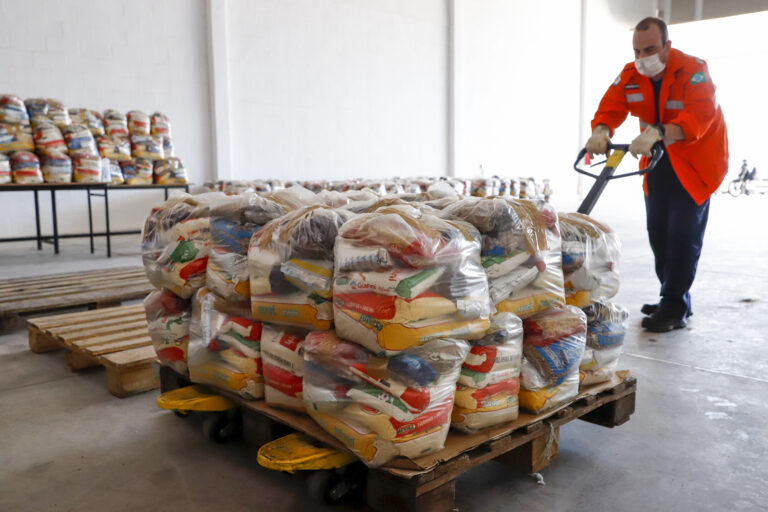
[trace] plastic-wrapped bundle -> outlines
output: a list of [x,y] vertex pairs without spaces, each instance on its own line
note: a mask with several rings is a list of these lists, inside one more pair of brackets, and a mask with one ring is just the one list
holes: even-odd
[[120,163],[115,160],[108,160],[109,164],[109,169],[110,183],[114,185],[121,184],[125,182],[121,168]]
[[14,183],[23,184],[43,183],[43,176],[41,171],[39,159],[34,153],[26,151],[18,151],[11,154],[10,163]]
[[149,294],[143,301],[147,320],[150,338],[152,339],[156,354],[161,364],[173,368],[177,373],[186,374],[188,369],[187,364],[191,314],[191,305],[190,300],[181,299],[172,293],[164,290],[156,290]]
[[166,158],[155,162],[154,163],[154,178],[156,183],[161,184],[188,184],[188,178],[186,169],[180,159],[176,158]]
[[150,160],[140,158],[136,159],[126,160],[120,161],[121,168],[127,185],[139,185],[152,184],[153,176],[153,162]]
[[259,399],[264,396],[264,382],[261,351],[262,324],[248,317],[228,313],[220,310],[213,294],[205,294],[200,299],[200,304],[194,307],[200,308],[200,322],[195,321],[195,311],[190,331],[189,375],[192,382],[216,387],[239,394],[243,398],[251,400]]
[[335,248],[334,318],[338,335],[362,345],[376,353],[391,354],[442,337],[465,339],[480,339],[489,327],[489,310],[487,280],[479,259],[479,233],[470,225],[461,221],[448,221],[411,206],[398,205],[378,209],[375,213],[357,215],[341,227]]
[[580,307],[586,307],[590,301],[612,298],[618,291],[620,282],[619,265],[621,245],[617,234],[608,226],[580,213],[560,213],[559,217],[563,236],[563,248],[562,253],[566,295],[568,303]]
[[333,320],[332,294],[333,276],[333,250],[338,228],[352,215],[346,211],[315,205],[298,209],[268,223],[251,238],[248,254],[248,263],[253,316],[262,321],[295,326],[307,329],[330,330]]
[[102,117],[100,113],[96,111],[83,108],[70,108],[68,112],[73,123],[84,125],[89,129],[94,137],[97,137],[105,135],[105,131]]
[[536,413],[556,407],[577,396],[579,387],[579,365],[584,354],[587,327],[585,312],[573,306],[566,306],[545,311],[523,321],[524,332],[523,353],[519,399],[521,407]]
[[166,115],[159,112],[154,112],[151,117],[151,135],[158,135],[167,136],[169,139],[171,135],[171,124],[169,119]]
[[153,209],[145,222],[142,238],[142,257],[147,275],[150,281],[156,288],[169,290],[182,298],[189,298],[198,289],[204,287],[210,242],[209,198],[205,196],[191,196],[185,194],[168,199],[159,207]]
[[213,201],[211,205],[211,235],[212,245],[209,255],[206,282],[207,287],[223,298],[230,301],[250,301],[250,283],[247,254],[251,237],[262,225],[283,215],[285,211],[282,206],[266,198],[253,194],[247,194],[233,197],[229,196]]
[[46,119],[44,122],[34,122],[33,137],[36,151],[41,154],[56,153],[67,153],[69,150],[65,142],[64,137],[58,127]]
[[131,148],[130,141],[127,137],[119,136],[101,136],[96,139],[98,146],[99,154],[103,157],[111,160],[126,161],[131,159]]
[[128,136],[129,132],[128,131],[126,116],[120,112],[112,109],[108,109],[104,111],[103,117],[106,134],[110,136]]
[[369,466],[374,467],[384,464],[398,456],[413,458],[443,449],[448,431],[459,369],[469,350],[469,345],[461,340],[438,338],[402,351],[391,357],[379,357],[355,343],[341,339],[334,331],[309,333],[304,342],[305,362],[303,385],[303,396],[306,410],[319,425],[343,443]]
[[133,110],[128,112],[126,117],[128,129],[130,135],[143,135],[147,136],[150,135],[150,117],[145,113],[138,110]]
[[263,368],[265,383],[265,390],[264,395],[266,403],[271,406],[302,411],[306,410],[302,401],[303,391],[304,359],[304,342],[306,331],[292,329],[264,324],[261,341]]
[[99,155],[95,140],[89,129],[85,125],[77,124],[73,124],[64,127],[62,131],[68,148],[71,153],[77,152],[97,156]]
[[579,367],[582,386],[604,382],[610,380],[614,374],[622,348],[627,328],[628,311],[622,306],[606,301],[596,301],[585,309],[587,320],[587,329],[586,348]]
[[170,136],[160,136],[162,141],[163,153],[165,158],[170,158],[175,156],[175,150],[173,141]]
[[316,194],[300,186],[296,185],[288,188],[277,189],[265,196],[282,205],[287,211],[294,210],[308,206],[320,204],[320,202],[317,198]]
[[498,195],[498,187],[493,178],[479,178],[472,181],[470,194],[475,197],[489,197]]
[[71,124],[71,119],[67,107],[60,101],[48,98],[47,102],[48,106],[48,117],[55,125],[62,129]]
[[79,151],[75,151],[71,153],[73,176],[74,182],[83,183],[97,183],[103,181],[103,164],[100,156]]
[[72,182],[73,168],[72,161],[66,154],[60,153],[49,153],[40,157],[41,161],[41,168],[45,183],[67,183]]
[[0,153],[0,184],[4,184],[12,182],[13,178],[12,177],[11,170],[10,161],[8,157]]
[[133,158],[145,158],[151,160],[160,160],[164,158],[163,144],[160,137],[147,135],[133,135],[131,138],[131,147]]
[[31,122],[32,121],[44,119],[49,120],[48,115],[48,101],[44,98],[31,98],[24,100],[24,102]]
[[0,123],[19,125],[29,125],[30,121],[26,107],[23,101],[20,97],[13,95],[0,95]]
[[465,432],[472,432],[517,419],[519,410],[518,403],[519,384],[523,339],[522,321],[511,313],[500,313],[491,317],[491,326],[485,337],[474,342],[462,366],[458,381],[455,403],[452,415],[452,427]]
[[0,153],[10,153],[16,151],[34,151],[34,142],[30,126],[16,124],[0,123]]
[[491,301],[499,312],[510,312],[524,318],[553,307],[565,305],[561,259],[561,242],[556,213],[547,204],[508,198],[465,198],[445,208],[443,214],[460,218],[477,227],[483,235],[482,264],[488,276]]

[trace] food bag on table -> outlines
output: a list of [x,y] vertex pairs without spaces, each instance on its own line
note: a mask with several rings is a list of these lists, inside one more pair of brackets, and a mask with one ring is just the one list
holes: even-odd
[[72,162],[69,156],[65,154],[51,152],[40,157],[41,163],[41,169],[45,183],[68,183],[72,182],[73,170]]
[[72,124],[64,127],[62,130],[63,135],[70,153],[79,152],[79,153],[97,156],[99,155],[95,140],[89,129],[85,125],[77,124]]
[[34,153],[26,151],[18,151],[11,154],[10,159],[10,164],[14,183],[23,184],[28,184],[43,183],[43,176],[41,171],[39,159]]
[[306,331],[283,327],[274,325],[264,324],[262,329],[261,346],[265,386],[264,397],[267,404],[275,407],[301,411],[305,410],[304,404],[302,400],[304,367],[304,342]]
[[44,119],[50,121],[48,117],[48,101],[44,98],[29,98],[23,101],[26,107],[30,121],[40,120]]
[[610,380],[614,374],[622,348],[627,329],[628,311],[622,306],[606,301],[595,301],[584,309],[587,319],[587,328],[586,347],[579,367],[581,384],[585,386]]
[[96,139],[100,155],[111,160],[125,161],[131,159],[131,150],[130,141],[127,137],[121,136],[113,136],[103,135],[105,136],[100,136]]
[[31,127],[25,125],[4,123],[0,122],[0,153],[10,153],[16,151],[33,151],[35,148]]
[[332,296],[333,274],[333,249],[339,227],[353,214],[346,211],[315,205],[295,210],[266,224],[251,238],[248,254],[252,310],[254,318],[267,322],[294,326],[309,329],[326,330],[332,328],[333,318]]
[[127,136],[129,135],[126,116],[121,112],[111,109],[109,109],[104,112],[103,117],[106,134],[110,136]]
[[11,183],[13,179],[12,176],[10,162],[9,158],[5,155],[0,153],[0,184]]
[[191,382],[212,386],[235,393],[248,400],[261,399],[264,395],[264,382],[261,353],[262,324],[245,315],[232,314],[221,310],[219,302],[213,294],[203,294],[196,308],[200,308],[198,323],[194,311],[190,332],[189,374]]
[[181,299],[174,294],[165,290],[155,290],[143,300],[149,331],[157,357],[161,364],[170,367],[178,373],[187,374],[187,367],[191,312],[191,302],[187,299]]
[[29,125],[30,121],[28,112],[24,102],[20,97],[13,95],[0,95],[0,123],[18,125]]
[[495,304],[498,312],[510,312],[523,318],[554,307],[565,305],[561,259],[561,243],[557,215],[547,203],[505,198],[472,198],[461,200],[443,209],[442,214],[463,219],[478,228],[482,234],[482,264],[488,277],[491,303]]
[[109,182],[114,185],[122,184],[125,182],[121,167],[119,162],[115,160],[108,160],[109,170]]
[[176,158],[167,158],[154,162],[154,178],[156,183],[161,184],[188,184],[188,178],[186,169],[180,159]]
[[88,127],[94,137],[97,137],[105,135],[105,130],[102,117],[100,113],[96,111],[83,108],[69,108],[69,114],[73,123],[84,125]]
[[163,143],[161,138],[157,136],[145,135],[131,135],[131,150],[133,158],[145,158],[153,161],[156,160],[161,160],[164,158]]
[[524,334],[521,376],[521,387],[519,395],[520,406],[532,412],[537,413],[556,407],[572,399],[578,394],[579,384],[579,366],[584,353],[587,327],[585,313],[573,305],[551,309],[531,317],[523,321]]
[[60,129],[46,118],[44,121],[36,122],[33,123],[33,135],[35,150],[40,154],[59,153],[66,154],[69,150]]
[[206,278],[206,286],[218,295],[227,300],[235,302],[245,300],[250,302],[250,281],[247,255],[251,237],[264,224],[285,214],[285,208],[271,200],[251,193],[238,196],[226,196],[211,202],[211,235],[212,245],[209,255]]
[[517,419],[519,410],[518,404],[519,382],[523,341],[523,332],[522,321],[511,313],[499,313],[491,317],[491,327],[482,339],[474,341],[460,371],[452,417],[452,427],[465,432],[475,432],[485,428]]
[[132,135],[150,135],[150,117],[145,113],[138,110],[128,111],[126,118],[127,118],[128,131]]
[[70,154],[72,163],[73,177],[74,182],[83,183],[96,183],[104,181],[103,170],[103,163],[100,156],[80,151],[74,151]]
[[47,103],[48,107],[47,114],[50,120],[57,126],[62,129],[72,123],[67,107],[60,101],[48,98]]
[[379,208],[376,212],[356,216],[342,226],[335,246],[334,317],[337,333],[346,339],[359,343],[375,353],[388,354],[420,345],[432,339],[447,337],[462,339],[478,339],[484,335],[489,326],[489,309],[487,280],[479,260],[480,236],[476,229],[461,221],[445,220],[408,204]]
[[449,428],[459,369],[469,350],[467,342],[461,340],[438,338],[404,350],[391,357],[378,356],[356,343],[342,339],[333,331],[311,332],[304,341],[305,360],[303,386],[303,399],[308,413],[323,428],[339,440],[369,466],[374,467],[384,464],[398,456],[413,458],[435,452],[443,448]]
[[173,141],[170,136],[159,136],[162,141],[163,153],[165,158],[175,157],[175,149]]
[[189,298],[198,289],[204,287],[210,242],[209,198],[203,195],[193,196],[185,194],[168,199],[160,206],[152,210],[145,222],[142,237],[142,258],[148,278],[156,288],[169,290],[181,298]]
[[620,282],[619,263],[621,247],[618,235],[609,227],[584,214],[576,213],[560,213],[559,216],[563,239],[562,253],[566,295],[567,303],[584,308],[592,301],[611,298],[618,292]]
[[151,135],[158,135],[167,136],[169,139],[171,135],[171,124],[169,118],[165,115],[159,112],[154,112],[151,117]]

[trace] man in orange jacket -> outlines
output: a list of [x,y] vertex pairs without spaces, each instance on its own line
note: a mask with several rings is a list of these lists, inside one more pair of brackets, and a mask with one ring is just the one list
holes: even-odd
[[633,39],[635,61],[627,64],[605,94],[592,121],[593,133],[585,147],[590,155],[607,153],[607,145],[616,128],[631,114],[639,119],[642,132],[630,145],[630,152],[635,156],[642,155],[641,168],[647,167],[653,144],[662,140],[666,150],[661,162],[644,179],[647,227],[650,243],[655,259],[655,270],[661,285],[659,304],[645,304],[640,311],[647,315],[641,324],[649,331],[664,332],[685,327],[687,318],[692,314],[689,290],[694,280],[709,212],[709,197],[718,188],[727,172],[728,162],[728,145],[726,127],[722,112],[715,98],[715,90],[705,62],[672,48],[665,23],[657,18],[645,18],[635,28]]

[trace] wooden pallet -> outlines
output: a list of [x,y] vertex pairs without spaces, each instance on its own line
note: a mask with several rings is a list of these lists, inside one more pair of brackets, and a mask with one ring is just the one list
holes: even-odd
[[66,364],[73,371],[101,365],[107,369],[108,387],[113,395],[121,398],[134,393],[159,388],[159,380],[152,366],[156,356],[148,330],[143,304],[81,312],[28,319],[28,326],[30,351],[41,353],[62,348],[67,349]]
[[153,288],[141,267],[121,268],[5,280],[0,285],[0,331],[15,324],[20,315],[44,312],[84,306],[95,308],[119,305],[122,301],[145,297]]
[[[537,415],[522,413],[517,421],[487,429],[476,434],[449,433],[445,449],[438,453],[412,460],[399,458],[383,467],[367,471],[365,500],[368,506],[375,511],[430,512],[454,510],[455,479],[467,471],[490,460],[495,460],[526,474],[537,472],[549,465],[557,457],[560,427],[568,422],[579,419],[606,427],[615,427],[627,422],[635,409],[636,379],[627,372],[617,372],[617,376],[610,382],[591,386],[585,389],[571,402],[551,411]],[[291,431],[303,432],[328,445],[342,450],[346,449],[339,441],[321,428],[308,415],[269,407],[262,401],[245,401],[232,394],[226,395],[240,402],[243,422],[243,434],[247,443],[256,448]],[[163,392],[189,384],[189,380],[166,367],[160,367],[161,388]]]

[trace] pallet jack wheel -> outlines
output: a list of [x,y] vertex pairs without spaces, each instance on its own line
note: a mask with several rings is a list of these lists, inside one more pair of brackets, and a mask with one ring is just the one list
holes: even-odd
[[307,491],[311,499],[317,503],[324,504],[329,504],[339,499],[334,500],[330,494],[336,483],[337,477],[332,470],[317,470],[309,472],[307,476]]
[[184,419],[188,418],[189,416],[189,411],[179,410],[173,410],[173,414],[178,417]]
[[240,436],[242,429],[240,419],[237,414],[230,411],[215,413],[210,415],[203,420],[203,434],[210,440],[219,443],[227,442],[235,439]]

